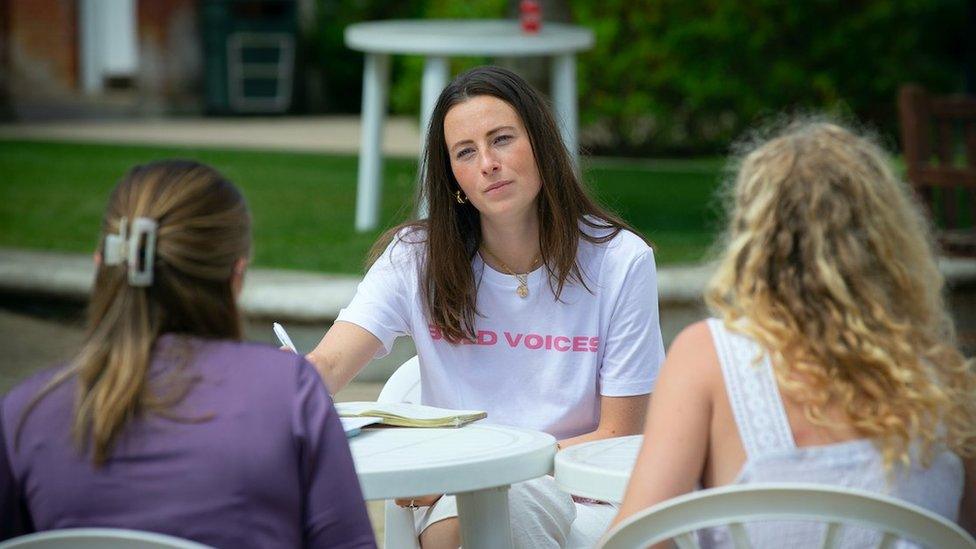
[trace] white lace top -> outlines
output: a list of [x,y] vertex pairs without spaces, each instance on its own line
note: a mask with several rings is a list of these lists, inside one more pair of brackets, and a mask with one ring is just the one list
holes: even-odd
[[[962,493],[964,473],[961,458],[948,450],[938,453],[928,468],[923,468],[917,459],[906,469],[897,470],[890,479],[886,473],[880,453],[871,441],[862,439],[820,446],[796,447],[768,355],[750,338],[728,331],[720,320],[709,318],[708,323],[721,366],[728,396],[747,458],[733,484],[773,482],[812,482],[873,491],[900,498],[956,521]],[[818,547],[825,527],[815,523],[771,521],[746,526],[754,547]],[[842,547],[876,547],[881,535],[863,529],[845,528]],[[702,530],[699,535],[702,547],[732,547],[726,528]],[[915,547],[903,542],[899,547]]]

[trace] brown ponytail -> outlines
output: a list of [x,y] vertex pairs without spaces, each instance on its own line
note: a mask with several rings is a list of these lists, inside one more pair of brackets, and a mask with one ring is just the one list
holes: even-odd
[[105,236],[119,233],[121,219],[150,218],[158,224],[152,282],[148,287],[130,286],[126,263],[112,265],[100,261],[88,308],[88,327],[84,345],[69,367],[54,378],[27,409],[25,417],[41,397],[72,376],[77,381],[72,434],[81,449],[91,451],[94,465],[102,465],[111,454],[114,442],[129,420],[147,411],[164,412],[182,399],[189,389],[189,381],[176,382],[165,389],[154,386],[151,392],[147,382],[154,345],[161,334],[172,333],[219,339],[241,339],[242,326],[231,281],[238,260],[250,254],[250,217],[243,196],[231,183],[210,167],[191,161],[165,160],[135,167],[115,186],[103,222],[98,255],[103,258]]

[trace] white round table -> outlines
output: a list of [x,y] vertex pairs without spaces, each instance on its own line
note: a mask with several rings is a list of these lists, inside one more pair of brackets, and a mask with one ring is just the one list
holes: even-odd
[[449,81],[449,56],[486,56],[507,57],[550,56],[554,58],[552,66],[552,98],[565,144],[575,160],[578,149],[577,128],[578,124],[575,53],[593,47],[594,33],[584,27],[548,22],[544,22],[539,33],[522,34],[518,20],[390,20],[352,24],[345,29],[345,42],[348,47],[366,53],[364,69],[362,100],[362,128],[357,189],[356,230],[363,231],[374,228],[378,221],[381,180],[382,143],[381,139],[388,93],[389,56],[395,54],[425,56],[422,84],[421,111],[421,133],[424,138],[437,97]]
[[440,493],[456,495],[464,547],[506,548],[512,546],[508,504],[508,488],[511,484],[543,476],[551,471],[556,440],[550,435],[536,431],[486,424],[474,424],[456,429],[388,428],[364,429],[361,434],[350,439],[350,446],[364,497],[368,500],[403,498]]
[[558,487],[571,494],[594,499],[618,503],[622,501],[633,468],[643,440],[643,435],[630,436],[606,439],[575,445],[562,450],[555,456],[554,477]]

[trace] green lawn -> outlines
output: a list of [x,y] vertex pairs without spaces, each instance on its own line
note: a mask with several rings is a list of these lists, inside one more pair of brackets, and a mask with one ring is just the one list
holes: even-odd
[[[99,222],[109,191],[130,165],[161,158],[191,158],[213,165],[241,187],[254,215],[255,263],[260,266],[351,273],[361,272],[364,255],[380,231],[358,234],[353,229],[357,162],[355,157],[299,153],[9,141],[0,141],[0,246],[86,252],[94,249]],[[712,198],[720,173],[721,162],[715,159],[635,162],[594,159],[586,164],[584,177],[596,196],[655,242],[659,263],[689,262],[700,259],[711,241],[717,216]],[[385,228],[404,220],[410,211],[416,162],[408,159],[386,160],[381,222]]]

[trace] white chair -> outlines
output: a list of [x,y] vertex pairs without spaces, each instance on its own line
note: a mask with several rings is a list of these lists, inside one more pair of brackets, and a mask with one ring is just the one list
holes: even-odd
[[168,535],[126,529],[102,528],[74,528],[45,531],[18,537],[0,543],[0,549],[212,549],[208,546]]
[[631,517],[611,530],[600,547],[607,549],[626,549],[643,548],[672,538],[680,549],[698,548],[696,530],[728,525],[735,548],[751,548],[744,522],[779,520],[803,520],[827,523],[820,547],[832,548],[837,546],[841,529],[846,525],[866,528],[883,534],[879,547],[892,547],[896,539],[904,538],[929,547],[944,549],[975,549],[976,541],[957,525],[937,514],[900,500],[866,491],[804,483],[780,483],[727,486],[690,493],[660,503]]
[[[419,404],[421,399],[421,387],[419,358],[415,356],[400,365],[384,385],[377,399],[378,402],[399,403],[414,403]],[[385,504],[384,513],[385,524],[384,529],[384,545],[386,549],[419,549],[419,544],[415,535],[414,516],[412,510],[399,507],[391,500],[387,500]]]
[[396,403],[406,403],[419,404],[421,399],[421,387],[419,358],[414,356],[403,363],[388,379],[377,398],[377,402]]

